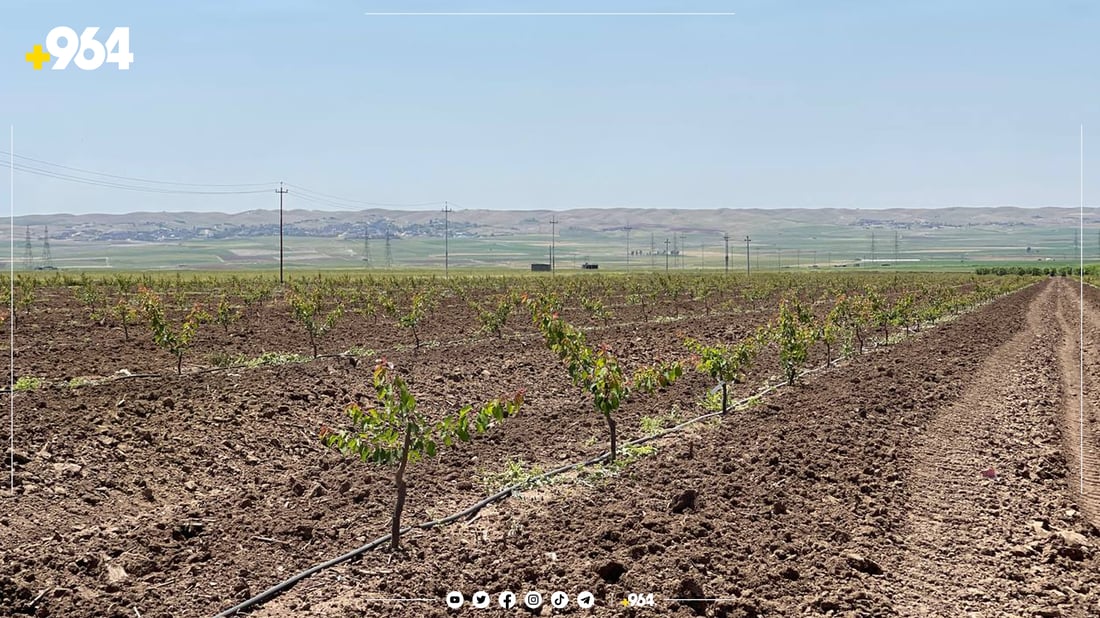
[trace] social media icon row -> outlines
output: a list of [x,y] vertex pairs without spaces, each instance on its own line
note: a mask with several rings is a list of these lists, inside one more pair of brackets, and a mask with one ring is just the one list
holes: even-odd
[[[509,591],[503,591],[497,595],[497,604],[504,609],[511,609],[517,607],[519,603],[516,593]],[[542,606],[544,602],[543,595],[537,591],[528,591],[523,595],[522,604],[530,609],[536,609]],[[491,603],[491,595],[485,591],[477,591],[470,597],[470,605],[475,608],[483,609],[489,607]],[[549,602],[553,608],[562,609],[568,606],[570,598],[568,594],[562,591],[556,591],[550,595]],[[447,606],[452,609],[460,609],[466,601],[463,594],[457,591],[447,593],[446,600]],[[577,595],[576,602],[577,606],[582,609],[591,609],[595,603],[594,595],[590,592],[584,591]]]

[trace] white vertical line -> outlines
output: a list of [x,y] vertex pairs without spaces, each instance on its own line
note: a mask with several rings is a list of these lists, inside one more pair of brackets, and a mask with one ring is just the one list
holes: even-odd
[[1080,148],[1079,191],[1080,195],[1079,218],[1079,316],[1079,464],[1080,490],[1083,500],[1085,488],[1084,483],[1084,440],[1085,433],[1083,387],[1084,361],[1083,333],[1084,307],[1083,291],[1084,287],[1083,281],[1084,277],[1083,264],[1084,245],[1083,234],[1084,186],[1084,160],[1084,129],[1082,124],[1080,128]]
[[14,386],[14,336],[15,328],[14,269],[14,146],[14,126],[11,124],[9,150],[10,158],[9,175],[10,232],[9,247],[10,251],[9,266],[9,318],[10,322],[9,337],[9,442],[10,490],[13,498],[15,494],[14,485],[14,418],[15,412],[14,399],[15,395]]

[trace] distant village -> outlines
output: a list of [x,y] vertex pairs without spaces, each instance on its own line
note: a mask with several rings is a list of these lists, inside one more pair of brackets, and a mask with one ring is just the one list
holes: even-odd
[[[228,224],[211,226],[177,226],[161,223],[138,223],[121,229],[103,224],[83,224],[49,231],[49,237],[56,240],[125,242],[130,241],[148,242],[229,239],[278,236],[279,224],[247,225]],[[333,222],[318,225],[316,220],[283,225],[284,235],[290,237],[352,238],[376,238],[431,237],[444,235],[445,226],[442,220],[421,224],[400,225],[393,222],[381,220],[370,222]],[[451,238],[476,236],[471,224],[450,222],[447,226]],[[40,233],[36,231],[34,236],[41,237]]]

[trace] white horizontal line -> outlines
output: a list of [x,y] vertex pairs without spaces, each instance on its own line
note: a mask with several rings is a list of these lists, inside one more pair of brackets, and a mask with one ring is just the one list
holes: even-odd
[[366,12],[366,16],[498,16],[734,16],[734,12]]
[[692,600],[705,600],[705,602],[717,603],[720,600],[738,600],[735,598],[730,598],[668,598],[663,600],[680,600],[680,602],[692,602]]
[[362,600],[372,602],[436,602],[440,600],[436,598],[367,598]]
[[733,598],[701,598],[697,599],[689,598],[670,598],[666,601],[693,602],[708,602],[731,601],[735,601],[739,599]]

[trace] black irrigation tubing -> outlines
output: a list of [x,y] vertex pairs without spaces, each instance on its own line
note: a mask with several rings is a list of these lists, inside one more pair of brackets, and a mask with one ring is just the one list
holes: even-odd
[[[93,380],[86,384],[80,385],[80,387],[87,386],[92,386],[126,379],[145,378],[155,378],[162,377],[169,374],[161,373],[141,373],[137,374],[129,374],[118,376],[112,376]],[[0,393],[9,393],[13,392],[11,387],[0,388]]]
[[[492,503],[499,502],[533,484],[575,469],[600,463],[609,457],[610,451],[586,460],[565,465],[532,477],[504,488],[461,511],[440,519],[424,522],[402,529],[401,534],[417,529],[426,529],[448,524],[463,518],[470,517]],[[323,570],[353,559],[390,540],[391,535],[385,535],[342,555],[304,570],[231,608],[217,614],[214,618],[228,618],[270,599],[287,590],[300,581]],[[719,410],[699,416],[657,433],[624,442],[623,446],[639,446],[683,429],[691,425],[726,413]],[[742,406],[787,384],[785,381],[768,387],[727,407],[727,411]],[[800,377],[823,369],[818,368],[801,372]]]
[[[218,614],[213,618],[228,618],[268,600],[289,589],[300,581],[326,569],[353,559],[389,541],[392,535],[385,535],[342,555],[304,570],[250,598]],[[424,522],[402,529],[401,534],[417,529],[429,529],[471,516],[490,504],[503,500],[533,483],[576,469],[599,463],[608,458],[611,452],[605,452],[600,455],[584,461],[565,465],[509,486],[456,513],[440,519]],[[624,446],[639,446],[680,431],[689,426],[705,420],[727,414],[732,410],[742,407],[788,384],[787,380],[766,387],[753,395],[732,403],[724,410],[701,415],[656,433],[624,442]],[[801,372],[799,378],[833,367],[834,359],[824,365]],[[1031,286],[1025,286],[1001,296],[1017,292]],[[971,310],[985,305],[993,300],[973,306]]]

